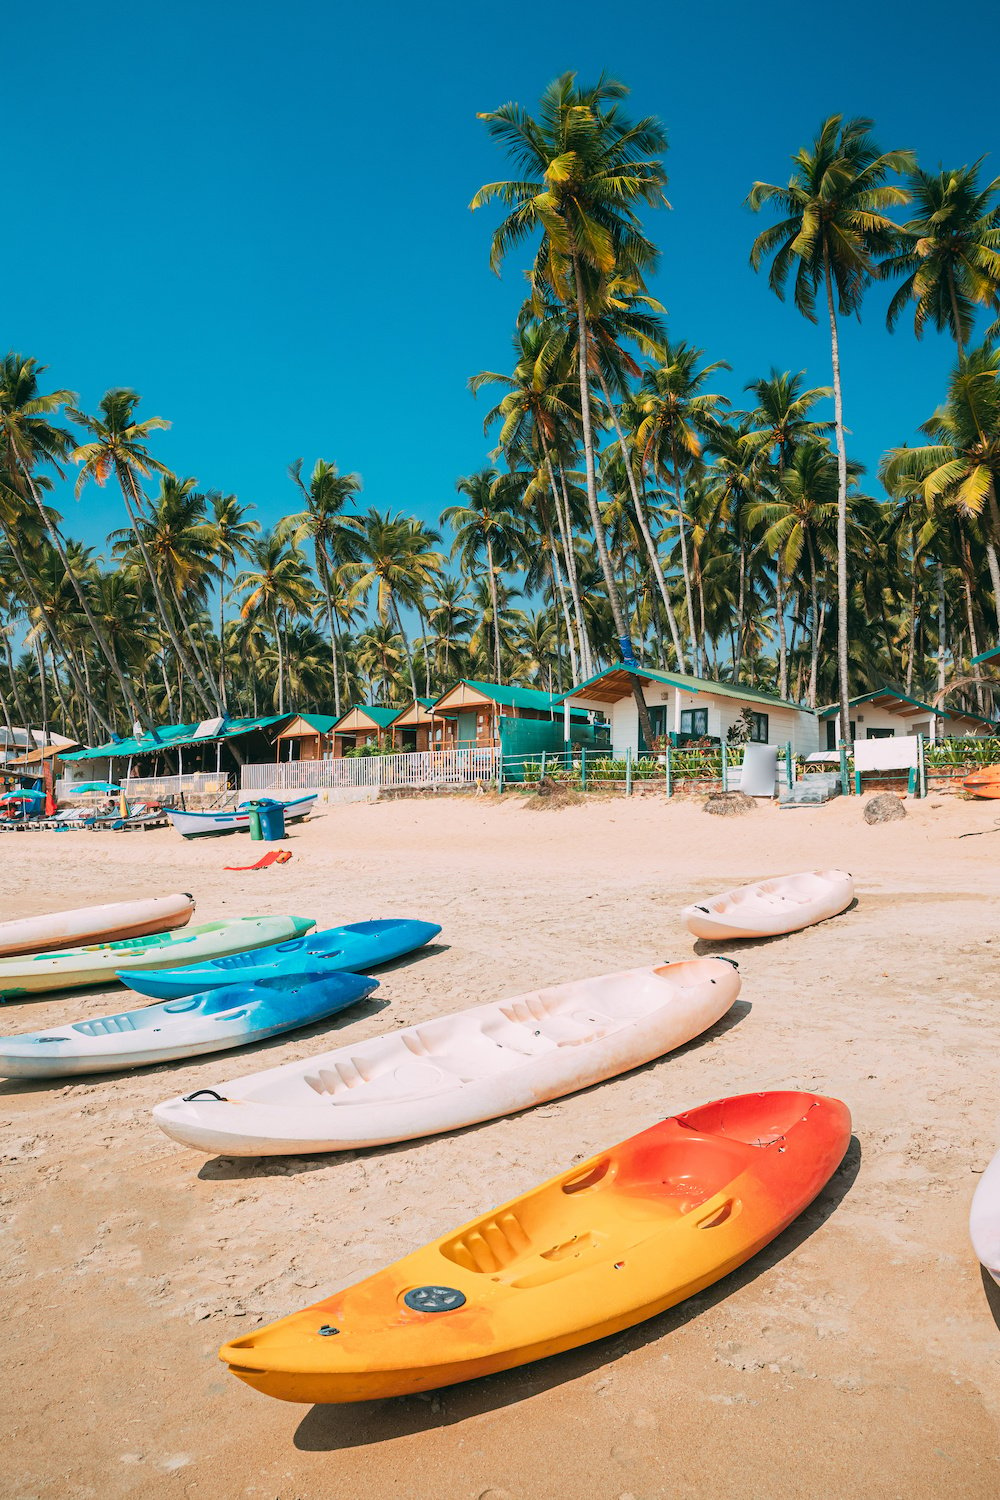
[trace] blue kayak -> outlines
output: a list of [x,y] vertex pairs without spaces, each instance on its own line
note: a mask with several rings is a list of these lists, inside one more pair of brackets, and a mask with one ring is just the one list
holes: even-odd
[[439,925],[414,920],[394,919],[347,924],[246,952],[179,967],[156,971],[122,969],[116,977],[138,992],[157,999],[173,999],[234,984],[249,984],[279,975],[330,974],[345,971],[367,973],[370,968],[390,961],[429,943],[441,930]]
[[379,986],[376,978],[348,973],[321,975],[306,973],[272,977],[253,984],[238,984],[173,1001],[54,1027],[48,1030],[0,1038],[0,1076],[45,1078],[125,1069],[242,1046],[325,1019],[371,994]]

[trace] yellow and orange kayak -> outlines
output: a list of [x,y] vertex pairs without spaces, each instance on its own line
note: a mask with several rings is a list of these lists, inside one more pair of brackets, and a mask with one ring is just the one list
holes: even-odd
[[342,1292],[223,1346],[219,1356],[240,1379],[265,1394],[297,1403],[338,1403],[418,1393],[514,1367],[591,1342],[653,1317],[731,1272],[773,1240],[818,1194],[836,1170],[850,1144],[851,1120],[844,1103],[817,1095],[787,1090],[728,1098],[666,1120],[473,1221]]
[[1000,798],[1000,763],[976,770],[963,780],[962,785],[964,790],[974,796],[984,798]]

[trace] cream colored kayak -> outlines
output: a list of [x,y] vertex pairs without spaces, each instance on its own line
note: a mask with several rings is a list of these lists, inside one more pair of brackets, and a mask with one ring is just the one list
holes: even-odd
[[187,924],[196,908],[192,895],[180,893],[141,900],[96,905],[0,923],[0,957],[37,953],[85,943],[107,942],[174,930]]
[[691,934],[710,941],[771,936],[796,931],[842,912],[853,901],[854,880],[847,871],[823,870],[775,878],[755,885],[730,890],[705,902],[684,908],[681,915]]
[[993,1158],[982,1175],[973,1198],[970,1215],[970,1234],[973,1247],[980,1262],[996,1282],[1000,1284],[1000,1152]]
[[587,1087],[655,1059],[699,1035],[723,1016],[739,995],[740,978],[732,961],[710,958],[632,970],[557,986],[444,1016],[363,1042],[206,1088],[155,1107],[154,1119],[169,1136],[205,1152],[242,1156],[335,1151],[424,1137],[509,1114]]
[[303,935],[316,924],[311,920],[286,915],[241,918],[202,924],[179,934],[166,933],[115,942],[79,947],[0,961],[0,998],[7,999],[23,995],[114,982],[118,968],[143,969],[167,968],[254,949]]

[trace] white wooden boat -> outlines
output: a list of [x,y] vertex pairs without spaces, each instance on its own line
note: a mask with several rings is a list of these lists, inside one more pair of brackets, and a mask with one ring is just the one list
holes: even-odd
[[685,907],[681,914],[690,932],[697,937],[711,941],[757,938],[794,932],[844,911],[854,898],[854,882],[850,873],[838,870],[822,870],[779,877],[753,885],[727,891],[702,903]]
[[[188,838],[250,830],[250,811],[245,803],[234,809],[207,811],[189,811],[167,808],[166,812],[172,824],[183,836]],[[316,802],[318,794],[312,793],[284,803],[286,824],[301,820],[310,814]]]
[[732,961],[710,958],[632,970],[553,987],[449,1015],[179,1097],[156,1106],[153,1119],[172,1138],[206,1152],[243,1156],[335,1151],[424,1137],[512,1113],[584,1088],[648,1062],[693,1039],[721,1018],[739,995],[740,978]]
[[29,918],[0,922],[0,957],[28,954],[87,943],[113,941],[177,929],[188,923],[195,909],[195,902],[191,894],[180,893],[147,899],[104,904],[45,914]]
[[970,1215],[970,1234],[974,1250],[980,1262],[996,1282],[1000,1285],[1000,1151],[993,1158],[981,1177],[973,1198]]

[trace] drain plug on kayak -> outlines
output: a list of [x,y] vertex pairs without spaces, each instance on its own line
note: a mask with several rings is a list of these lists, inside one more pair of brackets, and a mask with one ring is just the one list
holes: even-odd
[[428,1285],[412,1289],[404,1295],[403,1302],[413,1310],[432,1313],[454,1310],[465,1304],[467,1298],[460,1290],[446,1286]]

